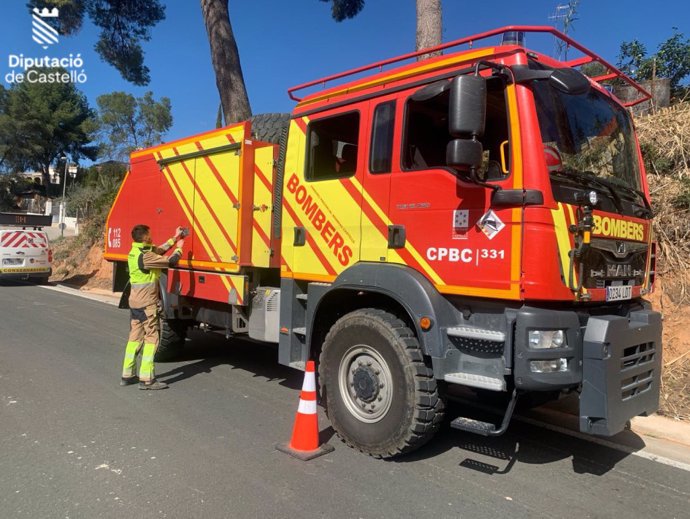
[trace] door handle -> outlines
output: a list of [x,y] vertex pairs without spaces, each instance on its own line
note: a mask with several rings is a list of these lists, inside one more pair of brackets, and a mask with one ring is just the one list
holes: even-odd
[[306,243],[306,229],[301,226],[294,226],[294,237],[293,246],[304,246]]
[[388,248],[395,249],[404,248],[406,243],[406,231],[404,225],[388,225]]

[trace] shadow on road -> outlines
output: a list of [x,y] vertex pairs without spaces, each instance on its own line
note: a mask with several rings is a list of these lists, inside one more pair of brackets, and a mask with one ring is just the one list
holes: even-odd
[[[409,455],[390,461],[394,463],[407,463],[439,457],[450,451],[457,451],[460,458],[459,469],[499,476],[510,473],[517,463],[535,465],[547,464],[571,458],[573,472],[580,474],[604,475],[629,455],[625,452],[524,423],[514,418],[505,436],[489,438],[451,429],[449,425],[450,420],[458,416],[465,416],[485,421],[500,421],[500,417],[484,409],[470,407],[452,400],[447,407],[446,420],[438,434],[427,445]],[[160,379],[171,385],[198,375],[212,372],[215,367],[228,366],[233,370],[243,370],[258,378],[276,381],[283,386],[297,391],[302,387],[303,373],[277,363],[277,346],[238,338],[226,339],[219,334],[195,331],[190,334],[186,347],[173,361],[157,363]],[[641,438],[630,431],[626,431],[615,437],[632,450],[642,449],[645,445]],[[328,442],[335,434],[333,428],[328,426],[320,432],[320,442]],[[171,368],[163,372],[164,367]]]
[[[157,362],[157,377],[169,384],[173,384],[203,373],[210,373],[215,367],[223,365],[228,366],[232,369],[243,370],[270,381],[277,381],[281,385],[297,391],[302,387],[303,373],[297,370],[278,364],[277,357],[277,346],[249,340],[233,338],[227,339],[217,333],[206,333],[194,331],[190,335],[184,350],[172,360],[164,362]],[[164,372],[165,365],[184,363]]]
[[[507,475],[517,463],[536,465],[548,464],[567,459],[571,459],[573,471],[579,474],[604,475],[630,454],[625,452],[525,423],[520,421],[518,417],[514,418],[507,432],[501,437],[485,437],[451,429],[449,425],[450,419],[460,415],[487,421],[497,421],[501,419],[496,416],[479,409],[469,409],[465,406],[452,401],[449,406],[446,421],[439,432],[430,443],[417,451],[394,462],[407,463],[424,459],[428,460],[455,449],[464,458],[458,463],[461,468],[491,475]],[[644,441],[630,430],[618,434],[615,438],[632,450],[641,450],[645,445]]]

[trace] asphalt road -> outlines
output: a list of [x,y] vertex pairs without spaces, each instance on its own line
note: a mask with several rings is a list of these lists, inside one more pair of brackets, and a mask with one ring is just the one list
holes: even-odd
[[332,454],[304,463],[274,450],[275,444],[289,439],[303,375],[276,363],[276,348],[207,334],[195,334],[184,361],[157,365],[158,376],[172,385],[167,391],[149,392],[117,385],[127,328],[127,313],[105,304],[31,286],[2,285],[0,295],[0,518],[132,517],[209,518],[240,517],[306,518],[315,517],[351,518],[458,517],[465,518],[602,517],[690,517],[690,472],[516,422],[502,439],[485,439],[445,428],[430,445],[399,461],[375,461],[341,444],[321,415],[322,436],[337,448]]

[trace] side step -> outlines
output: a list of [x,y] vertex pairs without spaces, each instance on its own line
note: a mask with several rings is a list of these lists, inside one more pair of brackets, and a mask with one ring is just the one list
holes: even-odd
[[507,429],[515,408],[518,396],[517,392],[514,388],[511,399],[508,405],[499,429],[497,429],[495,424],[464,417],[459,417],[453,420],[450,424],[452,428],[485,436],[499,436],[505,433]]

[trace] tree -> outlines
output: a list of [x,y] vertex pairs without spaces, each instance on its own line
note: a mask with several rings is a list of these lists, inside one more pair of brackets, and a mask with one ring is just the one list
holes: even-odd
[[[442,41],[442,15],[441,0],[416,0],[416,50],[421,50],[440,45]],[[365,0],[319,0],[332,4],[332,16],[335,21],[340,22],[354,17],[364,8]],[[434,53],[430,55],[437,55],[441,53]]]
[[0,176],[0,211],[16,211],[19,209],[18,202],[18,196],[21,192],[26,190],[31,187],[31,183],[25,178],[21,177],[16,174],[4,174]]
[[89,17],[94,24],[101,30],[95,49],[102,59],[117,69],[124,79],[136,85],[147,85],[150,81],[150,69],[144,65],[144,54],[140,42],[150,40],[150,29],[165,18],[165,9],[158,0],[29,0],[28,8],[56,7],[61,11],[56,23],[58,31],[64,35],[72,35],[80,30],[85,16]]
[[331,3],[332,7],[331,14],[333,19],[338,22],[341,22],[347,19],[350,19],[357,15],[364,7],[364,0],[319,0],[322,2]]
[[690,39],[688,39],[674,27],[672,36],[660,44],[655,54],[650,57],[644,44],[635,39],[629,42],[622,42],[617,65],[624,72],[637,80],[646,80],[661,77],[670,79],[671,92],[674,97],[680,97],[687,91],[687,87],[683,87],[681,83],[690,73]]
[[[442,15],[441,0],[416,0],[416,50],[421,50],[437,46],[442,43]],[[436,56],[441,54],[440,51],[423,56],[422,58],[429,56]]]
[[249,119],[252,115],[241,66],[239,53],[230,21],[228,9],[228,0],[201,0],[201,8],[210,44],[211,58],[226,124]]
[[[117,68],[125,79],[139,85],[147,84],[150,78],[149,70],[144,64],[144,57],[140,42],[150,40],[150,29],[165,17],[165,9],[158,0],[29,0],[28,7],[58,7],[61,11],[59,31],[63,34],[73,34],[80,29],[86,14],[101,31],[100,38],[96,46],[97,51],[105,61]],[[200,0],[201,9],[208,35],[212,61],[226,124],[251,118],[251,109],[244,81],[238,49],[230,21],[227,0]],[[418,27],[417,48],[423,49],[441,42],[441,0],[417,0]],[[332,16],[334,20],[341,21],[353,17],[363,9],[366,0],[319,0],[332,3]]]
[[[48,186],[50,165],[57,164],[59,156],[69,155],[74,162],[82,158],[94,159],[97,154],[97,148],[91,144],[95,126],[94,115],[84,95],[71,83],[55,83],[23,82],[15,85],[6,92],[6,99],[0,119],[0,134],[3,140],[1,144],[7,148],[4,166],[17,171],[30,167],[42,173],[44,185]],[[55,72],[55,69],[32,69],[37,71],[37,75]]]
[[123,92],[114,92],[110,94],[101,95],[97,98],[98,110],[98,124],[102,139],[102,154],[108,157],[120,160],[126,160],[130,152],[138,148],[147,147],[160,143],[164,135],[172,125],[171,103],[169,98],[163,96],[159,101],[155,101],[152,92],[146,92],[143,97],[137,98],[130,94]]

